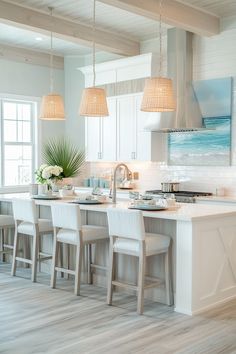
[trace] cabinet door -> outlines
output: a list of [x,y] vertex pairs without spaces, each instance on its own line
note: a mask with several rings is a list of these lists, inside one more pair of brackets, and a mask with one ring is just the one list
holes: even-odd
[[101,140],[102,147],[101,150],[101,159],[105,161],[116,161],[117,157],[116,148],[117,141],[116,126],[116,98],[108,98],[107,101],[109,113],[109,117],[105,117],[101,118],[101,127],[102,125],[101,131],[102,135]]
[[135,121],[134,100],[134,96],[126,96],[122,97],[117,97],[117,104],[118,126],[118,161],[127,161],[135,159],[136,153],[136,126]]
[[86,120],[86,160],[89,161],[95,161],[101,158],[101,137],[100,139],[101,133],[101,118],[97,117],[87,117]]
[[151,132],[146,132],[144,129],[147,123],[148,112],[143,112],[140,110],[142,98],[143,94],[139,94],[135,96],[135,104],[136,124],[137,128],[136,132],[137,136],[136,141],[136,156],[137,160],[144,161],[150,161],[151,159]]

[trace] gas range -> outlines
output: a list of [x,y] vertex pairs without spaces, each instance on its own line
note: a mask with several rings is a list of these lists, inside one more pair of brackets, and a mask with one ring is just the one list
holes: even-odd
[[212,194],[213,193],[201,192],[183,191],[173,192],[175,193],[170,193],[162,192],[162,190],[149,190],[145,192],[145,193],[149,195],[153,195],[155,197],[164,197],[173,194],[175,195],[175,198],[177,202],[188,203],[195,203],[196,199],[195,198],[199,196],[211,196]]

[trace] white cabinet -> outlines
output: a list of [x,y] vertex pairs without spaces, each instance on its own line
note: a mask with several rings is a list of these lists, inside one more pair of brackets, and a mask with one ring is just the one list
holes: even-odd
[[117,98],[117,119],[118,125],[117,123],[118,129],[117,133],[118,141],[118,161],[126,161],[130,160],[135,159],[136,145],[136,124],[135,113],[134,100],[134,96],[122,96]]
[[89,161],[94,161],[98,159],[99,157],[100,151],[101,149],[100,144],[100,140],[101,118],[95,117],[87,117],[86,120],[86,160]]
[[147,124],[149,113],[143,112],[140,110],[143,93],[139,93],[135,94],[117,97],[117,112],[118,130],[117,134],[118,138],[118,161],[131,161],[135,160],[140,161],[165,161],[166,157],[167,143],[167,136],[149,131],[145,131],[145,127]]
[[116,154],[116,98],[108,98],[107,102],[109,111],[109,117],[100,117],[102,118],[94,117],[86,117],[86,161],[115,161],[117,157]]
[[140,111],[142,97],[142,93],[133,94],[107,98],[110,117],[97,118],[95,117],[87,118],[86,125],[86,131],[87,161],[166,161],[167,141],[167,135],[144,130],[148,120],[149,113]]

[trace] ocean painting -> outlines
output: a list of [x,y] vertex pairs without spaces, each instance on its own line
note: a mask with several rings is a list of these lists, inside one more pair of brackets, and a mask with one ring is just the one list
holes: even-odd
[[169,165],[200,166],[226,166],[231,164],[231,106],[232,78],[199,81],[193,84],[195,95],[199,105],[202,116],[202,127],[210,129],[196,132],[174,133],[170,133],[168,139]]

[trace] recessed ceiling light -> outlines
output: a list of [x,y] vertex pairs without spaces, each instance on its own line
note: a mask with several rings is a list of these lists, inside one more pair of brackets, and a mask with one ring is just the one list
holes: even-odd
[[42,41],[44,39],[41,37],[35,37],[35,40],[38,41]]

